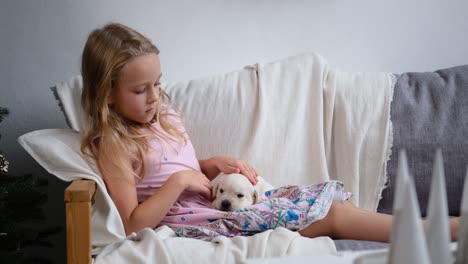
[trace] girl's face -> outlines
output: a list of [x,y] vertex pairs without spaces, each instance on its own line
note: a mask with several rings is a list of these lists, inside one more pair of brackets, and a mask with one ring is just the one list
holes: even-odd
[[161,68],[158,55],[154,53],[148,53],[132,59],[120,70],[114,93],[112,94],[109,102],[116,111],[126,118],[139,123],[147,123],[151,121],[156,111],[159,99],[159,95],[161,72]]

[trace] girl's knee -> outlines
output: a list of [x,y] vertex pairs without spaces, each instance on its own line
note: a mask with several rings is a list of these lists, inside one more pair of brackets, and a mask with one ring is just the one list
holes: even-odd
[[337,215],[335,214],[338,213],[342,211],[348,207],[350,206],[346,205],[344,201],[333,201],[329,210],[329,214]]
[[340,202],[334,201],[333,201],[328,212],[327,217],[331,217],[332,219],[335,215],[337,210],[340,210],[336,207],[339,207],[338,203]]
[[356,208],[351,202],[347,201],[333,201],[329,210],[329,214],[332,219],[333,217],[334,222],[336,222],[337,218],[344,217],[346,216],[346,212],[349,210],[354,210],[352,209]]
[[329,226],[332,234],[330,234],[330,236],[334,237],[334,233],[336,229],[336,226],[339,221],[338,221],[342,214],[344,207],[342,203],[337,201],[333,201],[328,212],[326,217],[325,218],[328,223]]

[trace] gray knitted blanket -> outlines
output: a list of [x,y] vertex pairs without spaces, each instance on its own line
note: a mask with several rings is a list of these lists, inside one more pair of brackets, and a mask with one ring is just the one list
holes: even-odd
[[394,138],[391,159],[387,165],[388,180],[387,187],[383,192],[378,211],[391,214],[397,168],[398,154],[402,148],[406,149],[411,174],[414,179],[423,218],[426,214],[432,174],[433,161],[436,149],[441,148],[443,153],[449,209],[450,215],[457,216],[460,212],[460,206],[464,180],[467,171],[468,159],[468,64],[432,72],[419,73],[413,72],[399,75],[395,87],[393,101],[391,107],[391,118],[393,125],[393,134]]

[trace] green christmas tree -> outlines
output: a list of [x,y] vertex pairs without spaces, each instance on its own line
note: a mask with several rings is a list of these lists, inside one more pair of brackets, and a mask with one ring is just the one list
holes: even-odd
[[[9,163],[8,162],[0,150],[0,174],[6,174],[8,171],[8,167]],[[8,108],[0,107],[0,124],[9,113],[9,110],[7,109]],[[0,135],[0,140],[1,138],[1,133]]]
[[[0,152],[0,263],[53,263],[45,257],[32,256],[26,249],[36,246],[43,247],[50,247],[53,245],[45,239],[50,235],[60,231],[60,227],[43,227],[46,222],[46,218],[42,207],[47,199],[47,188],[48,182],[45,180],[39,180],[31,175],[17,176],[8,175],[9,163],[4,155]],[[8,108],[0,107],[0,123],[8,116],[9,112]]]

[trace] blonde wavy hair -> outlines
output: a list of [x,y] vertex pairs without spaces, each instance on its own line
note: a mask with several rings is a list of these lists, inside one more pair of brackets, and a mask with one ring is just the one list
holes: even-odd
[[[168,122],[168,116],[172,115],[168,110],[171,104],[171,99],[161,88],[156,112],[151,122],[147,124],[136,123],[122,117],[108,105],[109,97],[116,92],[116,86],[120,70],[133,58],[151,53],[159,54],[159,49],[147,38],[138,32],[126,26],[116,23],[111,23],[93,31],[88,38],[82,54],[81,71],[83,79],[83,88],[81,102],[87,118],[86,128],[81,143],[81,151],[86,159],[93,158],[102,174],[104,166],[103,160],[110,161],[123,173],[130,173],[142,180],[145,170],[146,153],[149,149],[149,143],[147,137],[142,128],[148,128],[155,133],[158,139],[167,141],[171,140],[182,141],[186,144],[186,138],[183,131],[179,130],[175,125]],[[163,130],[174,138],[170,138],[159,132],[151,125],[158,121]],[[135,163],[141,168],[137,174]],[[131,161],[130,165],[125,161]]]

